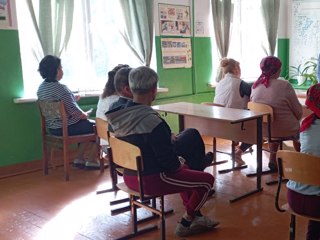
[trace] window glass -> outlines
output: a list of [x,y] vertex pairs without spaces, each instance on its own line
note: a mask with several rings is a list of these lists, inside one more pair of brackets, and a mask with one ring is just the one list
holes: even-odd
[[[233,0],[234,6],[233,21],[231,25],[231,37],[228,55],[229,58],[233,58],[240,62],[241,72],[241,78],[247,81],[254,81],[259,77],[260,73],[259,65],[262,58],[266,56],[263,46],[267,46],[266,38],[267,39],[261,11],[261,2],[256,0]],[[213,52],[213,79],[216,79],[216,70],[219,65],[219,56],[217,47],[215,42],[215,38],[212,38]],[[214,36],[213,26],[212,31]]]
[[[66,84],[72,91],[81,91],[102,90],[107,80],[107,73],[115,66],[119,64],[128,64],[133,67],[139,66],[140,62],[128,46],[119,31],[124,27],[122,12],[120,8],[119,0],[78,0],[74,2],[74,17],[73,26],[69,43],[67,48],[61,55],[64,76],[60,83]],[[42,80],[37,71],[38,65],[40,59],[36,59],[33,53],[35,46],[38,42],[30,17],[26,7],[25,1],[18,1],[17,5],[19,29],[19,34],[21,49],[25,95],[35,95],[37,89]],[[32,1],[36,4],[39,1]]]

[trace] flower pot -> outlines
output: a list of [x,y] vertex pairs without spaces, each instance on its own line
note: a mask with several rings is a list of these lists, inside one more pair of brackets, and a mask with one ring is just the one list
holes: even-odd
[[306,80],[306,77],[304,76],[297,76],[298,85],[302,85]]

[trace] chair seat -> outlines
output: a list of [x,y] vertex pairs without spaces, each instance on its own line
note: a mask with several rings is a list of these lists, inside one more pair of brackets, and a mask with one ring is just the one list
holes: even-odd
[[[89,140],[96,141],[96,136],[93,132],[93,134],[85,134],[72,136],[68,136],[67,142],[69,143],[73,143],[86,142]],[[47,134],[46,137],[48,140],[57,141],[63,141],[64,137],[62,136],[58,136]]]
[[[133,195],[139,197],[140,195],[141,194],[137,191],[131,189],[123,182],[119,183],[118,182],[117,186],[119,189],[131,195]],[[144,197],[144,198],[148,199],[149,198],[154,198],[160,196],[158,195],[149,195],[145,194]]]
[[293,211],[290,207],[288,203],[287,203],[283,205],[282,204],[281,209],[282,209],[289,213],[290,214],[305,218],[307,218],[309,220],[320,221],[320,217],[311,217],[307,215],[301,214],[299,214]]

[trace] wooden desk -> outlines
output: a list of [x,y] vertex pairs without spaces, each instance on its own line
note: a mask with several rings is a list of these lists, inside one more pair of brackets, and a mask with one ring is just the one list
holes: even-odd
[[153,109],[162,112],[174,113],[179,115],[179,130],[181,131],[186,128],[196,128],[201,134],[230,140],[249,143],[257,145],[257,180],[256,189],[252,191],[230,200],[231,203],[263,190],[261,186],[262,162],[262,118],[264,114],[246,110],[228,108],[183,102],[175,103],[153,106]]

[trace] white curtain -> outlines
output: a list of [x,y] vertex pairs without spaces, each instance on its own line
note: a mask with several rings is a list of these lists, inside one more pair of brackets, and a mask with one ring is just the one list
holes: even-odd
[[122,34],[129,47],[130,47],[141,63],[141,64],[146,66],[150,66],[153,43],[153,4],[154,0],[120,0],[121,6],[125,20],[125,30]]
[[27,0],[28,9],[31,15],[33,26],[36,32],[41,46],[41,50],[40,52],[34,49],[34,53],[39,61],[43,56],[50,54],[60,56],[62,52],[67,46],[70,38],[70,34],[72,29],[73,17],[74,4],[74,0]]
[[[212,9],[213,23],[216,42],[220,56],[220,58],[227,57],[229,49],[230,41],[230,31],[233,13],[233,5],[231,1],[232,0],[211,0]],[[221,80],[222,76],[222,73],[220,67],[218,67],[217,81]]]
[[268,46],[267,48],[263,47],[265,51],[268,56],[274,56],[277,41],[277,37],[278,25],[279,18],[280,0],[261,0],[261,4],[262,14],[264,22],[268,40]]

